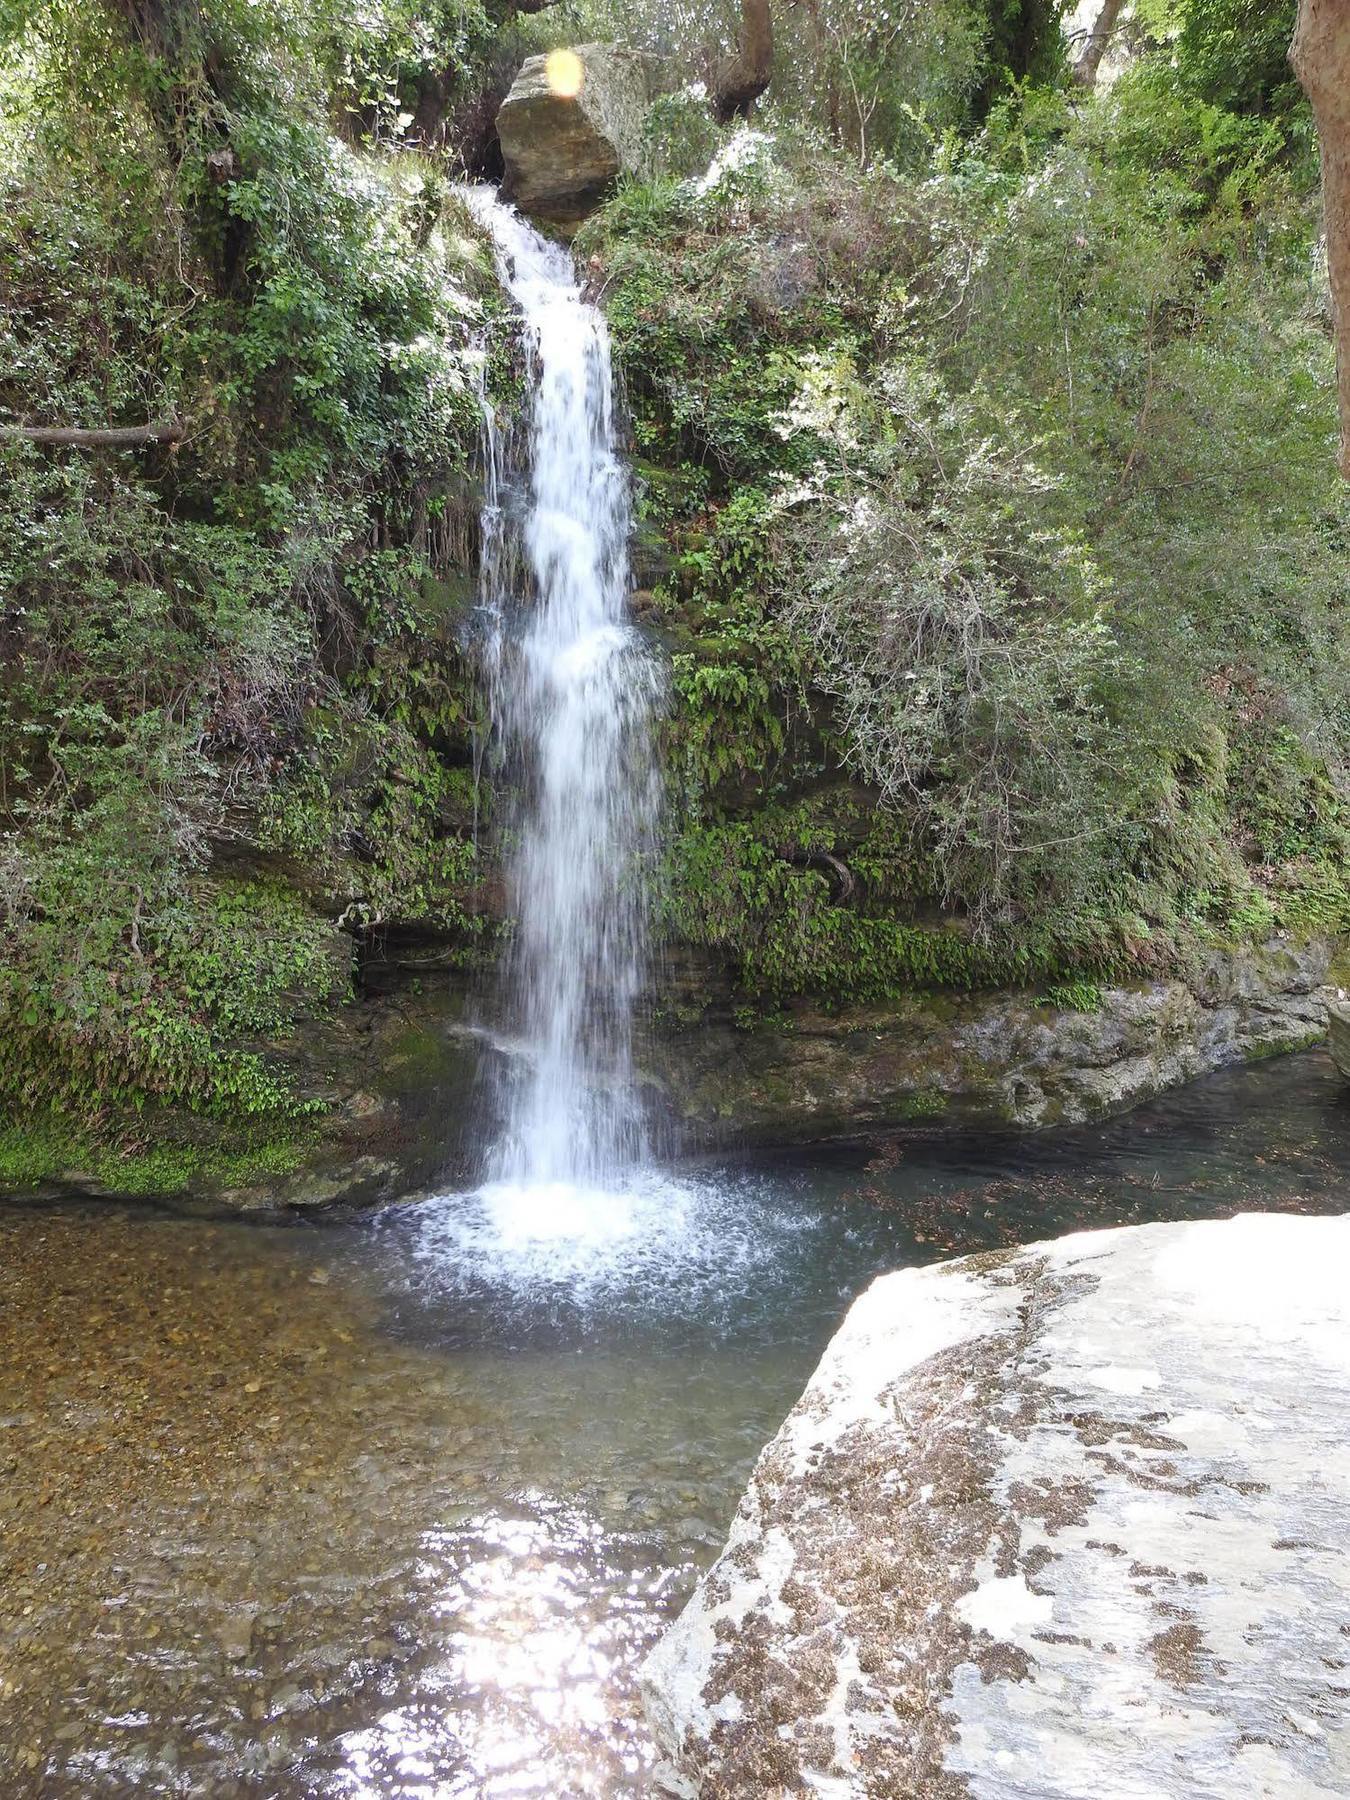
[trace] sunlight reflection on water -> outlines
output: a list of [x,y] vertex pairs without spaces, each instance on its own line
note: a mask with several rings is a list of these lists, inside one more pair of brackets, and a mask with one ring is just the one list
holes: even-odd
[[397,1795],[439,1800],[447,1796],[597,1796],[634,1791],[643,1765],[632,1674],[675,1574],[630,1543],[627,1554],[596,1518],[537,1493],[521,1497],[522,1512],[477,1514],[462,1532],[428,1532],[420,1575],[428,1587],[427,1622],[444,1627],[442,1659],[424,1677],[416,1704],[388,1710],[370,1726],[345,1737],[345,1793],[358,1800]]

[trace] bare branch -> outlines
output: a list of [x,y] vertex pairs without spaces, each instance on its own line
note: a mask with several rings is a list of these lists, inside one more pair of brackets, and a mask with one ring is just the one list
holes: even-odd
[[139,426],[94,428],[29,426],[0,423],[0,437],[23,440],[43,445],[97,449],[102,448],[134,448],[153,443],[179,443],[185,435],[182,421],[172,418]]

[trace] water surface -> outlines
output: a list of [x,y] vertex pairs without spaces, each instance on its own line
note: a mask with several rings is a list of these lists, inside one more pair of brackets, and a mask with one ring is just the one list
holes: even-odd
[[851,1298],[878,1271],[1092,1225],[1225,1215],[1244,1208],[1345,1211],[1350,1160],[1350,1097],[1317,1052],[1215,1077],[1103,1127],[1003,1140],[903,1139],[888,1146],[651,1177],[622,1194],[508,1187],[408,1202],[377,1215],[291,1225],[196,1219],[103,1205],[0,1209],[0,1794],[19,1797],[158,1795],[599,1797],[649,1794],[649,1751],[635,1699],[635,1666],[720,1544],[755,1454],[792,1403]]

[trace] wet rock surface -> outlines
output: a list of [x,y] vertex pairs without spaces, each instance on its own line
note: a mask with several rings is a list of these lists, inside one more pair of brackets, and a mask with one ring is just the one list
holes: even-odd
[[911,1122],[1037,1126],[1077,1123],[1110,1114],[1224,1066],[1307,1046],[1326,1034],[1331,944],[1275,941],[1257,948],[1212,954],[1191,977],[1096,991],[1091,1010],[1079,1011],[1034,993],[917,994],[896,1005],[828,1014],[802,1006],[775,1023],[742,1030],[707,1022],[653,1040],[649,1059],[684,1139],[797,1142],[851,1135]]
[[798,1793],[911,1800],[1111,1800],[1128,1795],[1332,1800],[1350,1778],[1350,1220],[1244,1215],[1226,1223],[1145,1226],[1078,1236],[881,1277],[854,1306],[798,1404],[760,1459],[722,1555],[643,1672],[649,1715],[664,1752],[663,1788],[681,1796]]

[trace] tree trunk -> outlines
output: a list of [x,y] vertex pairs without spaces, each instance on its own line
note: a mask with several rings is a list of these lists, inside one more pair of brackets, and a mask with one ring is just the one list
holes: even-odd
[[1290,59],[1312,106],[1319,136],[1324,217],[1338,373],[1341,438],[1339,461],[1341,472],[1350,479],[1350,7],[1345,0],[1300,0]]
[[714,117],[722,124],[736,117],[748,117],[753,103],[770,86],[773,58],[773,36],[770,0],[742,0],[742,17],[739,45],[736,53],[722,63],[713,78],[710,104]]
[[181,421],[173,418],[141,426],[93,428],[24,426],[11,424],[0,424],[0,437],[19,439],[44,445],[85,448],[134,448],[153,443],[175,443],[181,441],[185,433]]
[[1100,65],[1115,29],[1124,5],[1124,0],[1103,0],[1093,28],[1073,69],[1074,78],[1077,83],[1091,90],[1095,85]]

